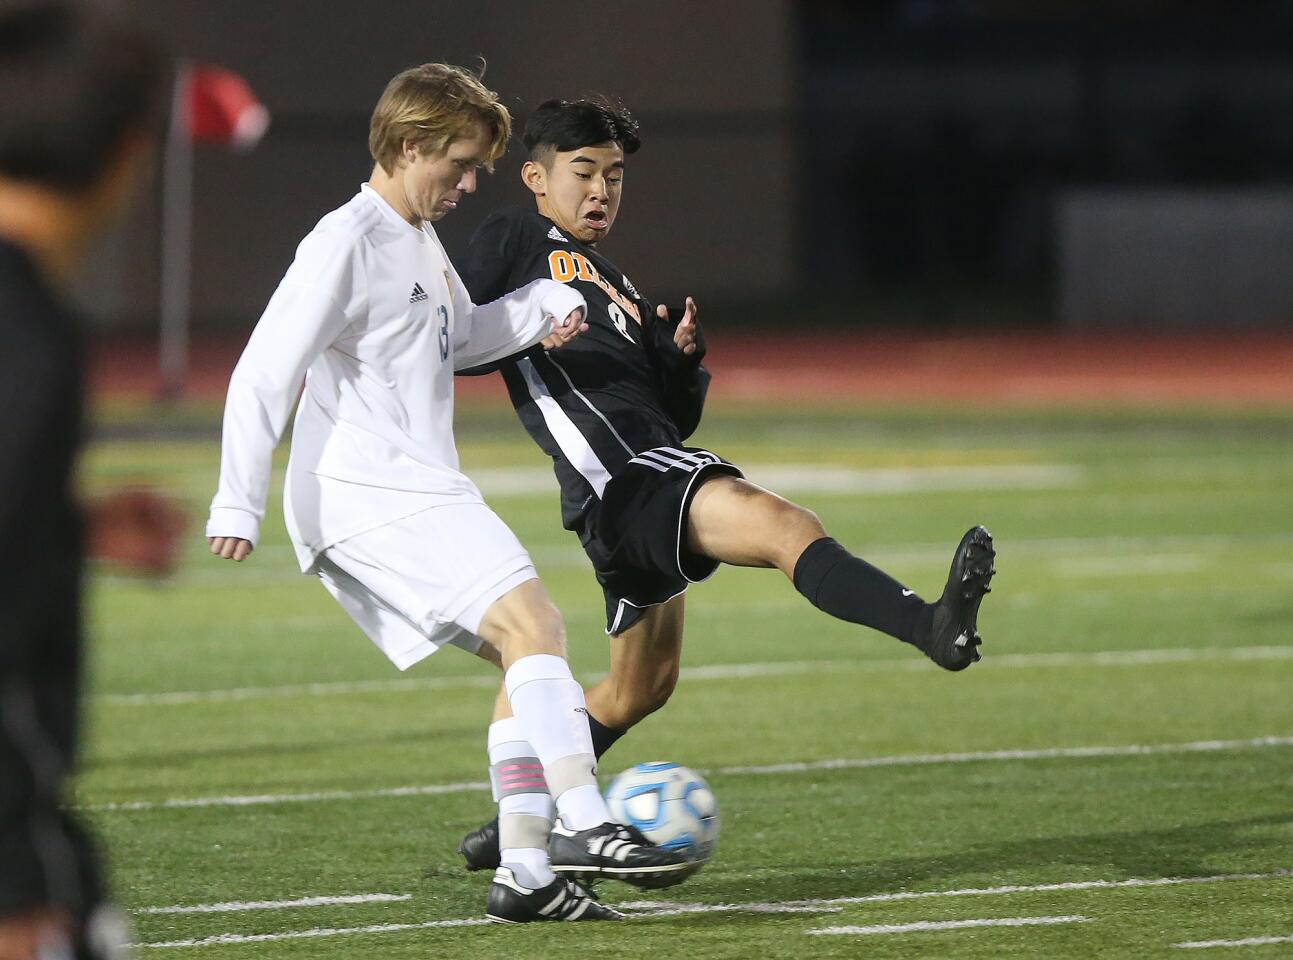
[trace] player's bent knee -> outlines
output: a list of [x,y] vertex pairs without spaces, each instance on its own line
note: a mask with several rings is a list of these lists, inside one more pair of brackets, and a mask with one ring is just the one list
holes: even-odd
[[817,515],[810,510],[778,496],[769,494],[770,502],[766,505],[772,529],[776,531],[772,548],[776,552],[775,565],[782,568],[795,562],[808,544],[827,535],[824,527]]
[[521,585],[492,604],[482,620],[478,633],[500,651],[502,663],[506,665],[524,656],[536,654],[550,654],[565,657],[566,651],[564,623],[560,613],[552,603],[538,581],[534,580]]

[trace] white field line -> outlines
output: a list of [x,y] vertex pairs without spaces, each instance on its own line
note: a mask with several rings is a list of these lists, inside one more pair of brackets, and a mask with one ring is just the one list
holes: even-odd
[[[864,896],[765,903],[717,904],[675,904],[646,901],[622,903],[615,905],[639,919],[653,919],[677,915],[720,912],[771,913],[838,913],[844,906],[862,903],[876,903],[947,897],[990,896],[1041,892],[1109,890],[1293,878],[1293,870],[1280,870],[1267,873],[1252,873],[1170,878],[1135,878],[1118,881],[1101,880],[1031,885],[1017,885],[918,892],[901,891]],[[140,948],[168,948],[208,946],[439,928],[482,926],[489,922],[482,918],[436,920],[406,924],[388,924],[349,928],[324,928],[255,935],[224,934],[205,938],[135,944]]]
[[[707,775],[770,775],[846,769],[862,769],[880,767],[955,764],[978,762],[1015,762],[1070,758],[1100,758],[1211,752],[1293,746],[1293,736],[1269,736],[1249,739],[1150,745],[1090,746],[935,754],[905,755],[783,763],[759,766],[731,766],[699,771]],[[133,812],[168,809],[251,806],[341,800],[389,798],[486,791],[490,786],[484,781],[365,790],[327,791],[298,794],[223,796],[96,804],[78,808],[90,813]]]
[[[1044,569],[1063,578],[1065,565],[1078,555],[1097,563],[1123,564],[1133,573],[1148,574],[1131,554],[1139,554],[1150,565],[1161,562],[1160,558],[1186,553],[1206,556],[1210,565],[1225,562],[1214,555],[1220,549],[1281,546],[1293,540],[1287,533],[1245,535],[1219,534],[1011,539],[1007,545],[1013,559],[1039,557]],[[846,547],[888,568],[898,564],[946,567],[948,542],[917,544],[846,543]],[[228,565],[186,566],[172,581],[179,586],[233,583],[248,584],[246,571]],[[580,547],[551,545],[532,546],[529,552],[540,569],[591,569],[587,558]],[[258,554],[278,551],[285,559],[271,567],[261,564],[252,585],[258,587],[301,581],[303,576],[286,558],[293,556],[287,546],[269,544],[257,548]],[[1262,568],[1280,579],[1287,578],[1292,567],[1276,564]],[[133,583],[129,577],[114,578],[110,573],[95,573],[106,580]]]
[[856,769],[893,766],[909,766],[1001,761],[1023,761],[1065,758],[1093,758],[1212,752],[1269,747],[1293,746],[1293,737],[1265,737],[1246,740],[1210,741],[1153,745],[1096,746],[915,755],[906,755],[853,759],[832,759],[808,762],[797,762],[755,766],[731,766],[708,772],[729,775],[763,775],[806,772],[819,770]]
[[[1058,464],[943,465],[897,468],[865,468],[807,463],[760,464],[747,462],[741,467],[752,481],[783,493],[856,494],[892,495],[910,493],[973,490],[1041,490],[1071,488],[1087,482],[1088,470],[1080,465]],[[488,499],[556,492],[557,486],[551,467],[482,468],[472,471],[471,477]]]
[[1159,576],[1176,573],[1180,574],[1200,572],[1216,561],[1215,557],[1198,553],[1151,553],[1121,557],[1093,557],[1071,558],[1055,564],[1054,575],[1064,579],[1082,579],[1108,577],[1121,578],[1132,576]]
[[822,928],[806,931],[810,935],[865,935],[894,934],[927,931],[941,931],[988,927],[1015,927],[1090,922],[1091,918],[1077,915],[1064,916],[1021,917],[938,921],[924,921],[901,924],[886,924],[863,926],[846,926]]
[[279,933],[250,935],[224,934],[198,939],[135,943],[134,948],[167,948],[200,947],[234,944],[255,943],[361,934],[370,934],[438,928],[465,927],[487,925],[490,921],[483,918],[466,918],[401,924],[386,924],[349,928],[319,928]]
[[411,894],[378,894],[334,896],[317,896],[289,900],[267,901],[226,902],[209,904],[160,906],[138,908],[132,912],[141,915],[168,914],[195,914],[289,909],[305,907],[403,902],[411,899]]
[[1293,878],[1293,868],[1261,873],[1246,873],[1164,878],[1133,878],[1115,881],[1107,880],[1077,881],[1029,885],[1002,885],[993,887],[914,892],[903,891],[852,897],[790,901],[775,903],[709,904],[673,904],[655,901],[634,901],[617,904],[617,908],[632,911],[648,911],[650,916],[670,916],[675,911],[689,913],[720,912],[766,912],[771,908],[835,909],[851,905],[955,897],[986,896],[1057,892],[1070,892],[1149,888],[1245,881],[1278,880]]
[[1213,948],[1230,948],[1293,943],[1293,936],[1263,936],[1232,940],[1221,940],[1186,942],[1174,944],[1176,948],[1190,949]]
[[491,789],[489,783],[482,781],[350,791],[322,791],[298,794],[226,796],[195,798],[176,798],[160,801],[141,801],[92,805],[80,808],[88,812],[132,812],[165,809],[179,809],[221,807],[237,807],[361,799],[371,799],[424,796],[483,791]]
[[93,702],[109,706],[137,707],[142,706],[166,706],[216,702],[229,702],[268,698],[310,696],[326,696],[459,688],[493,688],[500,685],[500,677],[465,676],[464,677],[414,678],[383,680],[323,682],[273,686],[173,692],[99,695],[91,698]]
[[[484,676],[324,682],[274,686],[156,693],[104,694],[91,698],[95,704],[116,707],[168,706],[285,697],[336,696],[371,693],[468,688],[493,688],[499,685],[498,677]],[[1293,644],[1239,647],[1177,648],[1071,653],[1011,654],[985,657],[985,663],[993,669],[1086,666],[1134,666],[1194,662],[1237,662],[1293,659]],[[850,669],[862,671],[917,671],[931,669],[925,659],[914,656],[897,659],[869,660],[823,660],[724,664],[681,668],[682,680],[695,681],[738,679],[757,676],[790,676]],[[584,684],[596,682],[602,674],[581,675]]]

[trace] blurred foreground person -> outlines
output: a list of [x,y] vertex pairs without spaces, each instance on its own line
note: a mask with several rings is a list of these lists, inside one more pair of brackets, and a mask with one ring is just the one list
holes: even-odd
[[[60,296],[89,240],[124,208],[151,159],[153,123],[167,68],[161,52],[125,21],[69,3],[0,0],[0,537],[6,545],[0,567],[0,796],[0,960],[119,957],[126,928],[117,912],[105,906],[94,852],[85,834],[59,806],[76,747],[81,648],[82,518],[73,494],[71,477],[82,428],[82,377],[76,318]],[[91,523],[108,554],[124,516],[146,568],[163,569],[174,559],[173,515],[146,495],[142,535],[137,512],[113,497]]]

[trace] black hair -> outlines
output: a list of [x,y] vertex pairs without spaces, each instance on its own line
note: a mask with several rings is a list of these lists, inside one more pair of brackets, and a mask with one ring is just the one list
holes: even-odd
[[171,66],[160,47],[139,28],[100,5],[94,7],[69,0],[0,0],[0,175],[72,192],[91,187],[106,171],[129,134],[146,131],[160,114]]
[[572,100],[550,99],[539,105],[526,121],[522,139],[531,159],[537,160],[545,151],[567,152],[584,147],[615,141],[621,145],[625,154],[631,154],[639,150],[638,123],[622,105],[600,96]]

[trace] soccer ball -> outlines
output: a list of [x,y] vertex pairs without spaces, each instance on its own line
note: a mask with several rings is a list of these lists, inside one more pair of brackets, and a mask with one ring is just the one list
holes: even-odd
[[719,832],[719,817],[715,797],[705,780],[695,772],[677,763],[656,761],[640,763],[617,776],[606,790],[606,800],[612,816],[617,821],[637,828],[654,844],[683,852],[694,865],[692,872],[698,871],[713,854]]

